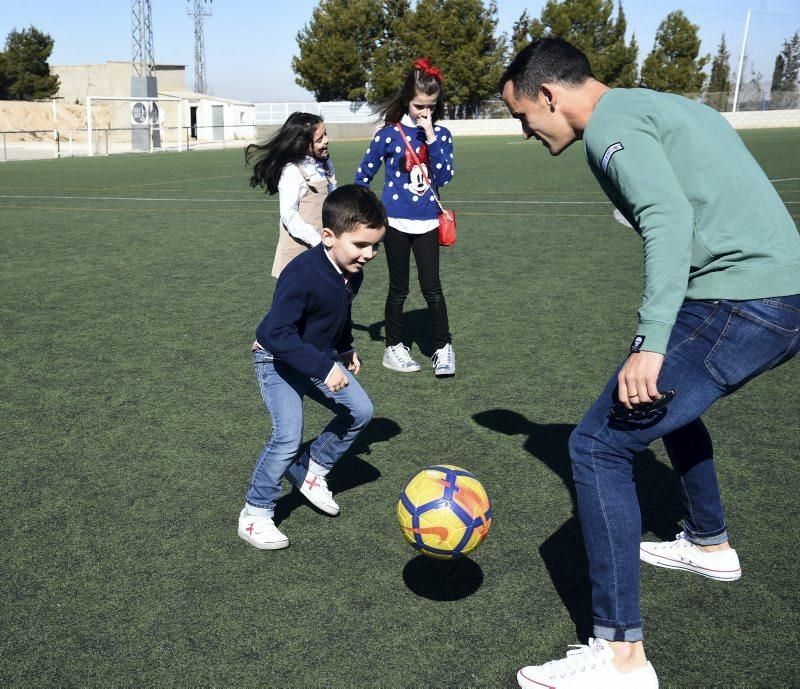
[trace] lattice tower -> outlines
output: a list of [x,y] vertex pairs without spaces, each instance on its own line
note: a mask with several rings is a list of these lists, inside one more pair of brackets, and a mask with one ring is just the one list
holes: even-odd
[[134,76],[145,77],[154,76],[154,59],[151,4],[149,0],[132,0],[132,51]]
[[205,5],[210,5],[212,0],[187,0],[193,4],[193,11],[187,11],[188,15],[194,18],[195,55],[194,76],[194,91],[200,93],[206,93],[207,88],[205,62],[204,35],[204,17],[211,17],[212,11]]

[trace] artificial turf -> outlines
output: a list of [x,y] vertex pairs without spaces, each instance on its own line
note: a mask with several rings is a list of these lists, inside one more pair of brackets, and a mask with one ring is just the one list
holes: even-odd
[[[364,362],[360,380],[374,401],[376,418],[330,477],[342,515],[329,519],[286,490],[277,514],[292,547],[280,552],[257,551],[236,536],[236,524],[247,480],[270,427],[249,362],[254,329],[270,304],[274,281],[269,275],[277,235],[278,201],[250,189],[241,150],[8,163],[0,166],[0,371],[2,375],[0,493],[0,686],[258,686],[274,688],[506,688],[520,666],[559,657],[590,625],[587,576],[566,446],[567,437],[628,348],[642,288],[640,239],[611,218],[611,208],[588,171],[579,145],[552,161],[541,146],[505,136],[456,139],[456,178],[442,193],[459,218],[459,243],[440,254],[458,368],[455,379],[436,380],[427,364],[420,373],[402,376],[381,367],[387,270],[381,255],[370,265],[354,310],[356,346]],[[648,653],[665,687],[796,687],[800,566],[793,550],[798,532],[800,365],[795,361],[762,376],[707,412],[730,529],[745,572],[739,583],[720,583],[673,571],[643,567],[641,591]],[[402,539],[394,513],[398,492],[413,473],[434,462],[460,465],[479,476],[493,501],[494,523],[485,544],[468,560],[445,565],[419,556]],[[677,483],[659,442],[636,460],[645,536],[668,540],[680,529]],[[796,219],[800,214],[800,129],[742,132]],[[433,348],[424,302],[412,278],[403,337],[423,364]],[[339,181],[346,182],[364,150],[363,141],[331,144]],[[328,411],[306,403],[306,439],[312,438],[328,420]]]

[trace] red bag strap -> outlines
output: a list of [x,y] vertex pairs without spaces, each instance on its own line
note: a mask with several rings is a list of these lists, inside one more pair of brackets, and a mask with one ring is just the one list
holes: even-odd
[[433,197],[442,212],[449,218],[449,214],[442,205],[437,195],[433,190],[433,186],[424,169],[419,158],[414,151],[405,135],[399,122],[395,124],[395,128],[399,133],[405,145],[408,157],[410,158],[413,164],[419,167]]

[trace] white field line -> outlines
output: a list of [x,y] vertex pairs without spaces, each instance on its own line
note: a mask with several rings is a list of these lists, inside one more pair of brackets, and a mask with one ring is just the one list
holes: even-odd
[[[249,204],[262,204],[266,201],[277,202],[277,199],[250,199],[242,198],[220,199],[168,197],[133,197],[99,196],[65,195],[36,195],[26,194],[22,195],[0,194],[0,199],[26,199],[59,200],[128,201],[160,203],[166,202],[201,203],[226,203]],[[456,205],[460,204],[481,205],[611,205],[608,200],[589,201],[567,200],[462,200],[452,199],[447,202]],[[774,183],[800,181],[800,177],[796,178],[788,178],[769,180]],[[798,205],[800,201],[783,201],[787,205]]]

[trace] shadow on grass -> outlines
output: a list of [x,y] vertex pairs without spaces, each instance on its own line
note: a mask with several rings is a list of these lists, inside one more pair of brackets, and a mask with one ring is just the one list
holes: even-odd
[[[406,346],[411,347],[416,344],[418,351],[425,356],[430,357],[435,353],[435,344],[432,327],[428,314],[427,309],[417,309],[402,313],[402,341]],[[385,319],[366,326],[353,323],[353,329],[368,333],[372,341],[385,342],[384,330],[385,326]]]
[[[485,427],[506,435],[527,435],[523,448],[543,463],[560,478],[569,492],[573,506],[573,516],[541,544],[539,551],[555,587],[575,626],[578,638],[584,643],[592,633],[591,596],[587,563],[580,525],[577,515],[576,496],[568,450],[568,439],[575,426],[568,424],[539,424],[514,411],[503,409],[494,409],[472,415],[476,422]],[[637,456],[634,466],[634,476],[642,517],[642,533],[651,532],[658,538],[664,540],[672,539],[678,530],[678,522],[681,517],[680,499],[677,478],[671,469],[657,461],[653,453],[648,450]]]
[[[401,433],[401,427],[391,419],[378,417],[373,419],[338,462],[330,474],[328,483],[332,493],[337,494],[377,480],[381,475],[378,469],[359,456],[371,454],[371,444],[387,441]],[[301,505],[307,505],[316,510],[294,487],[290,492],[279,499],[276,503],[274,521],[279,524]],[[298,457],[306,452],[313,441],[302,444]]]
[[463,599],[476,592],[480,587],[483,581],[483,572],[478,564],[466,557],[452,560],[436,560],[423,555],[419,555],[407,563],[403,570],[403,579],[406,585],[412,592],[421,597],[436,601],[453,601]]

